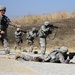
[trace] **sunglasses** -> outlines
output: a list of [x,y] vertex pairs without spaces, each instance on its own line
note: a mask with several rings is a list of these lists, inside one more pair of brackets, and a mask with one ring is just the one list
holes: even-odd
[[6,9],[2,10],[0,10],[1,11],[6,11]]

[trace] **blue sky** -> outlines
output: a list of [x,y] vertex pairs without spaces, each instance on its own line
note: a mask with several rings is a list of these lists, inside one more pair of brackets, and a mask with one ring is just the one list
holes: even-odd
[[51,13],[52,13],[60,11],[67,11],[71,12],[75,11],[75,0],[0,0],[0,5],[4,5],[8,8],[7,9],[6,15],[10,18],[18,17],[23,16],[30,14],[33,15],[43,14],[46,13],[44,14]]

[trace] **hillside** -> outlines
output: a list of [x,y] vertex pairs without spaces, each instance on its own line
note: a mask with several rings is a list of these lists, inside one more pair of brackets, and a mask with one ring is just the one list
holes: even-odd
[[[75,48],[75,18],[65,19],[64,20],[59,20],[59,21],[53,22],[53,24],[59,27],[57,31],[57,33],[55,39],[53,41],[52,38],[53,38],[53,36],[56,31],[53,32],[53,34],[49,35],[49,37],[47,39],[48,42],[47,42],[47,48],[54,48],[58,46],[58,47],[62,45],[65,45],[68,46],[69,48],[73,48],[74,49]],[[8,35],[9,36],[10,44],[13,44],[14,43],[14,31],[16,30],[14,28],[9,27],[8,32],[10,34]],[[31,29],[33,26],[36,27],[36,29],[39,29],[41,25],[40,23],[39,25],[28,25],[28,26],[22,26],[22,29],[27,30],[27,29]],[[38,42],[39,38],[37,38],[35,39],[35,46],[38,46],[39,47],[39,41]],[[24,38],[24,43],[23,46],[25,47],[26,46],[28,45],[26,44],[25,34],[23,38]],[[13,32],[13,33],[12,32]],[[11,34],[12,33],[12,34]]]

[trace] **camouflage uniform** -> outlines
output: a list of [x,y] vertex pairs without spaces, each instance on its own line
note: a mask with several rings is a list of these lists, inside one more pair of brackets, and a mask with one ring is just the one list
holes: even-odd
[[32,61],[43,62],[43,58],[40,56],[42,55],[32,54],[31,55],[25,52],[20,52],[22,53],[16,53],[15,58],[17,60],[23,61],[21,60],[28,61]]
[[43,60],[46,62],[50,62],[55,63],[53,62],[62,63],[69,63],[70,60],[67,53],[68,51],[67,47],[63,46],[62,47],[55,49],[51,52],[50,52],[46,58]]
[[42,25],[39,31],[40,42],[41,50],[41,54],[44,55],[45,55],[46,47],[46,37],[50,34],[47,34],[49,31],[50,30],[48,26],[49,25],[49,21],[47,24]]
[[33,27],[31,31],[29,31],[31,30],[27,31],[26,35],[27,33],[26,40],[27,38],[27,42],[30,47],[29,52],[32,52],[33,50],[34,38],[36,35],[37,37],[37,30],[34,28]]
[[17,47],[21,50],[21,45],[23,42],[23,37],[22,39],[23,35],[24,33],[25,35],[26,31],[24,31],[19,28],[17,28],[17,30],[15,32],[15,37],[16,41],[15,45],[15,49],[16,51]]
[[[66,46],[62,46],[59,48],[55,49],[48,54],[47,56],[45,55],[44,59],[41,55],[37,54],[31,54],[31,55],[25,52],[24,52],[17,54],[16,55],[16,59],[20,58],[25,60],[28,61],[32,61],[45,62],[58,63],[69,63],[71,59],[71,57],[70,59],[68,53],[67,55],[68,50]],[[75,54],[74,53],[74,55],[75,55]],[[20,61],[21,61],[21,60],[20,59]]]
[[[3,47],[4,45],[5,54],[9,54],[10,53],[8,40],[7,31],[8,25],[10,25],[16,27],[17,25],[12,23],[8,17],[6,15],[2,14],[1,16],[0,14],[0,30],[5,32],[4,33],[3,35],[0,35],[0,39],[2,43]],[[0,6],[0,11],[2,11],[1,8],[4,8],[3,10],[4,10],[5,12],[6,8],[3,7],[5,6]]]

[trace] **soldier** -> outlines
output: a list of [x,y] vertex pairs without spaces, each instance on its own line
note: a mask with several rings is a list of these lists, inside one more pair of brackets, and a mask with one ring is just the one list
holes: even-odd
[[15,59],[18,60],[23,61],[21,60],[28,61],[32,61],[43,62],[43,58],[40,56],[42,55],[32,54],[31,55],[25,52],[17,52],[15,56]]
[[51,25],[49,21],[45,21],[44,24],[45,25],[42,25],[39,31],[40,42],[41,50],[41,54],[44,55],[45,55],[46,47],[46,39],[49,34],[51,34],[54,28],[59,28],[55,26],[52,25],[52,23]]
[[8,25],[10,25],[16,27],[20,27],[20,25],[15,24],[11,22],[9,18],[5,15],[4,15],[6,11],[6,7],[4,6],[0,6],[0,32],[1,36],[0,40],[1,40],[3,47],[4,45],[5,54],[9,54],[10,53],[8,40],[7,31]]
[[26,32],[28,33],[25,33],[28,35],[26,36],[27,42],[30,47],[29,52],[32,52],[33,50],[34,38],[34,37],[38,35],[37,34],[38,31],[33,27],[31,31],[30,30]]
[[15,37],[16,41],[15,46],[15,50],[16,50],[18,46],[19,50],[21,50],[21,45],[23,42],[23,37],[22,39],[23,35],[24,33],[25,35],[26,31],[24,31],[19,28],[17,28],[15,32]]
[[27,61],[31,61],[44,62],[58,63],[67,63],[67,64],[71,63],[70,60],[74,58],[72,57],[75,56],[75,53],[69,53],[68,55],[68,48],[66,46],[62,46],[59,48],[57,48],[51,51],[47,56],[45,55],[44,59],[41,55],[37,54],[39,55],[35,54],[31,54],[31,55],[25,52],[20,52],[16,53],[15,58],[16,59],[18,60],[18,58],[21,62],[22,60]]
[[46,58],[44,60],[45,62],[49,62],[56,63],[54,62],[59,63],[69,63],[70,61],[69,57],[67,53],[68,52],[68,48],[66,46],[62,46],[59,48],[55,49],[51,52],[50,52]]

